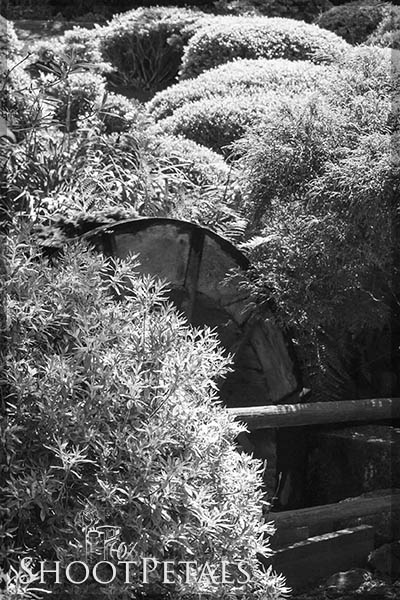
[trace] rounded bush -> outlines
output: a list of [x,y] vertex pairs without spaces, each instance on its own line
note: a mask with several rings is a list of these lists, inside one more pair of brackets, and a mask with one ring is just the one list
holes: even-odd
[[83,73],[79,72],[70,74],[66,80],[62,79],[54,83],[49,90],[52,96],[56,101],[56,107],[54,113],[54,120],[62,127],[69,131],[76,129],[79,119],[94,113],[96,109],[95,104],[97,100],[104,96],[106,83],[104,78],[100,75],[88,71]]
[[90,63],[92,70],[105,73],[111,70],[111,66],[104,61],[99,46],[99,36],[102,28],[98,26],[92,29],[75,26],[72,30],[66,31],[60,40],[63,46],[64,52],[69,55],[73,55],[77,62]]
[[222,183],[226,183],[231,174],[231,170],[220,155],[208,148],[182,136],[179,137],[168,135],[157,136],[153,139],[150,150],[152,155],[160,167],[166,175],[179,172],[182,175],[192,184],[199,186],[204,186],[217,185]]
[[214,4],[215,9],[218,14],[223,14],[238,15],[249,14],[262,15],[270,17],[282,17],[303,20],[308,22],[313,20],[317,15],[331,7],[330,0],[217,0]]
[[355,93],[364,93],[371,90],[387,95],[393,100],[398,96],[400,89],[400,51],[388,48],[384,48],[362,45],[351,49],[337,61],[337,67],[343,75],[345,80],[348,81]]
[[181,62],[183,47],[200,23],[203,13],[194,10],[173,8],[153,7],[151,8],[140,8],[115,16],[107,26],[98,30],[100,50],[104,59],[110,63],[114,70],[112,81],[117,84],[128,86],[150,93],[167,86],[176,78]]
[[400,50],[400,8],[392,6],[388,11],[374,32],[367,38],[366,43],[369,44],[382,47],[387,47]]
[[[112,526],[119,545],[124,543],[129,555],[124,560],[138,561],[141,567],[132,568],[126,584],[126,569],[113,552],[108,557],[115,567],[115,578],[110,585],[97,584],[93,577],[79,585],[79,595],[88,600],[108,598],[183,599],[201,596],[209,599],[278,600],[285,596],[282,578],[261,570],[256,553],[269,557],[268,537],[274,530],[262,519],[261,463],[235,449],[235,437],[243,429],[218,402],[215,380],[225,374],[228,365],[216,337],[210,330],[194,330],[165,299],[166,289],[160,281],[137,275],[135,259],[111,261],[76,244],[65,248],[64,254],[51,261],[44,260],[33,246],[27,250],[26,238],[12,239],[6,246],[8,315],[7,330],[7,352],[2,353],[8,376],[7,468],[3,472],[2,492],[7,504],[1,508],[7,527],[13,530],[11,564],[20,575],[18,559],[28,555],[34,562],[61,560],[62,570],[59,586],[46,576],[43,586],[34,581],[30,587],[48,589],[55,600],[76,596],[76,587],[63,576],[63,569],[74,561],[100,562],[103,558],[92,554],[84,536],[89,529]],[[163,568],[155,570],[144,585],[142,574],[142,558],[152,557],[159,562],[173,561],[168,585],[163,584]],[[10,581],[9,594],[19,582],[25,597],[29,597],[30,578]],[[198,570],[186,577],[177,561],[194,560]],[[221,582],[221,563],[227,561],[233,584]],[[199,576],[199,571],[207,561],[218,577]],[[245,583],[237,568],[239,561],[250,574],[250,581]],[[98,579],[109,580],[109,571],[99,569]]]
[[322,66],[306,61],[291,61],[287,59],[238,59],[205,72],[196,78],[182,81],[164,90],[157,93],[147,106],[149,112],[157,120],[170,116],[173,112],[187,103],[217,96],[231,95],[234,91],[239,94],[246,92],[258,93],[262,90],[269,91],[283,91],[290,95],[300,92],[316,89],[321,80],[329,81],[337,76],[337,70],[326,65]]
[[316,63],[330,62],[347,50],[347,44],[340,37],[317,26],[290,19],[254,17],[218,17],[210,24],[203,27],[190,39],[183,56],[180,77],[184,79],[196,76],[205,71],[218,65],[226,63],[236,58],[286,58],[292,60],[309,60]]
[[109,134],[115,132],[127,132],[137,120],[140,110],[138,105],[133,101],[128,99],[124,96],[110,92],[106,95],[96,111],[98,117],[102,123],[104,133]]
[[282,95],[261,93],[256,95],[248,94],[235,95],[210,98],[187,104],[176,110],[172,116],[159,121],[159,128],[166,133],[176,135],[182,135],[217,152],[227,156],[230,152],[229,145],[244,135],[248,127],[260,121],[263,116],[270,109],[271,105],[279,103],[282,98]]
[[316,19],[316,23],[321,27],[331,31],[342,37],[348,42],[352,44],[358,44],[366,41],[368,37],[377,27],[388,12],[391,4],[377,0],[356,0],[356,1],[334,7],[325,12]]
[[14,27],[12,23],[2,16],[0,14],[0,61],[1,71],[3,72],[9,69],[11,64],[22,50],[22,45],[17,36]]

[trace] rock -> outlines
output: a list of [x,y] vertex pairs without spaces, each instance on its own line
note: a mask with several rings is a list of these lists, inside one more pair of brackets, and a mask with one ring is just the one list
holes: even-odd
[[343,572],[339,572],[331,576],[326,582],[325,589],[329,598],[335,598],[335,596],[340,596],[344,593],[355,591],[361,586],[371,577],[367,570],[359,568]]
[[389,575],[394,578],[398,578],[400,575],[400,541],[396,541],[389,544],[385,544],[374,551],[369,556],[368,561],[372,568],[379,573]]

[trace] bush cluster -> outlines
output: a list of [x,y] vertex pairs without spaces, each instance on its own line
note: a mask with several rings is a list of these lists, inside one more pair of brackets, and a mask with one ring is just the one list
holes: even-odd
[[396,243],[399,238],[398,152],[399,116],[393,97],[399,87],[399,72],[393,70],[392,53],[386,49],[359,47],[345,57],[339,67],[343,76],[343,85],[317,92],[313,98],[299,97],[282,102],[257,125],[253,126],[237,145],[239,172],[244,173],[248,193],[243,210],[250,221],[248,236],[254,236],[247,245],[256,275],[246,282],[262,299],[269,298],[275,302],[283,325],[297,332],[304,370],[317,397],[323,398],[327,392],[340,399],[348,392],[348,382],[355,364],[361,365],[367,333],[390,328],[390,307],[393,296],[398,297]]
[[387,47],[400,50],[400,8],[393,6],[387,12],[377,27],[366,40],[366,43],[382,47]]
[[53,117],[60,126],[68,131],[72,131],[77,128],[78,120],[90,116],[95,109],[96,101],[104,96],[105,92],[105,79],[98,74],[87,72],[72,72],[64,77],[58,78],[48,86],[48,93],[55,101],[55,109]]
[[150,8],[141,8],[115,16],[106,27],[98,30],[100,49],[105,60],[111,63],[114,70],[113,82],[146,91],[150,93],[167,86],[175,80],[180,66],[184,46],[195,31],[204,16],[201,12],[189,9],[154,7]]
[[196,78],[182,81],[156,94],[147,106],[148,111],[157,120],[170,116],[178,109],[189,103],[217,96],[222,96],[238,94],[245,92],[253,93],[284,90],[287,95],[309,90],[315,89],[322,80],[329,81],[337,72],[328,66],[316,65],[308,61],[293,61],[286,59],[238,59],[205,72]]
[[348,42],[352,44],[359,44],[365,42],[369,36],[373,33],[387,14],[390,13],[390,4],[379,0],[356,0],[356,1],[333,7],[319,16],[315,21],[319,26],[335,33],[343,38]]
[[293,60],[309,60],[316,63],[330,62],[346,51],[347,45],[340,37],[317,26],[290,19],[255,17],[217,17],[209,24],[203,27],[190,39],[183,56],[180,77],[184,79],[196,76],[208,69],[230,61],[236,58],[254,59],[259,58],[287,58]]
[[230,95],[208,98],[187,104],[176,110],[173,115],[158,122],[158,128],[165,133],[184,136],[226,156],[231,153],[230,145],[244,135],[249,126],[254,126],[270,109],[272,104],[279,104],[283,97],[276,93],[260,93],[256,94],[244,93],[239,95]]
[[262,15],[270,17],[282,17],[307,21],[311,21],[322,12],[328,10],[331,6],[330,0],[218,0],[214,3],[215,11],[219,14],[241,15],[245,14]]
[[[13,534],[11,564],[19,574],[17,555],[30,557],[33,572],[39,560],[60,560],[64,567],[75,560],[97,560],[87,555],[84,534],[87,527],[110,525],[119,528],[118,539],[131,549],[130,561],[151,556],[160,561],[196,560],[200,568],[206,561],[216,570],[223,559],[233,564],[232,575],[240,579],[234,563],[243,560],[252,573],[250,583],[230,585],[215,583],[208,577],[186,581],[177,566],[171,584],[162,584],[160,575],[151,577],[147,586],[138,574],[125,584],[125,567],[118,568],[113,584],[101,587],[92,580],[79,586],[79,594],[87,598],[193,598],[200,592],[207,598],[234,599],[239,593],[243,599],[282,598],[284,590],[282,579],[261,571],[256,554],[270,555],[265,535],[271,534],[271,526],[262,522],[259,462],[235,450],[234,440],[241,428],[217,402],[215,380],[226,372],[227,364],[216,338],[209,330],[194,330],[166,301],[163,283],[135,275],[135,259],[111,262],[74,244],[52,263],[45,261],[24,236],[16,237],[6,245],[8,325],[6,333],[7,351],[3,353],[8,376],[8,427],[2,437],[7,443],[6,485],[1,489],[7,504],[1,510]],[[38,597],[28,587],[51,590],[52,598],[75,597],[74,587],[62,576],[60,584],[25,584],[16,578],[10,581],[5,597],[11,599],[18,588],[25,598]],[[110,575],[106,569],[99,576],[106,580]]]
[[2,72],[8,69],[7,62],[14,60],[21,50],[22,46],[17,37],[13,24],[2,16],[0,14],[0,50],[1,62],[0,64]]

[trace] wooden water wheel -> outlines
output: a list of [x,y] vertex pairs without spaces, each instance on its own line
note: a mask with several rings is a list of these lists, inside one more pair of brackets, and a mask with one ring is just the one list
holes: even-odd
[[293,362],[289,353],[287,343],[271,312],[260,316],[250,307],[248,293],[226,278],[231,269],[246,269],[249,261],[239,250],[226,240],[209,230],[189,222],[166,218],[142,218],[99,227],[85,236],[106,255],[122,258],[132,255],[138,255],[140,272],[157,276],[167,280],[171,289],[170,296],[177,307],[184,312],[191,323],[196,326],[208,325],[216,328],[223,347],[234,356],[234,368],[224,381],[220,391],[222,400],[230,407],[276,404],[292,395],[298,388]]

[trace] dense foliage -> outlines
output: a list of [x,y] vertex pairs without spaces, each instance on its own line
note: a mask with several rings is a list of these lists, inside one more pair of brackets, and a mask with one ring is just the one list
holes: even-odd
[[147,106],[151,115],[157,120],[170,116],[178,109],[190,103],[200,100],[229,95],[248,93],[284,91],[285,94],[292,94],[314,89],[324,81],[328,84],[336,75],[336,71],[328,66],[316,65],[308,61],[292,61],[285,59],[258,59],[252,60],[239,59],[206,71],[194,79],[184,80],[156,94]]
[[334,32],[342,37],[348,42],[352,44],[358,44],[366,41],[369,36],[373,33],[385,17],[390,14],[390,4],[379,0],[356,0],[356,1],[333,7],[318,17],[316,21],[320,27]]
[[280,598],[281,580],[262,573],[257,563],[256,552],[268,554],[268,547],[262,536],[272,530],[262,523],[259,462],[235,451],[234,440],[240,428],[216,400],[215,379],[226,373],[227,363],[212,332],[192,329],[166,301],[162,283],[135,275],[134,260],[112,263],[77,246],[71,246],[57,261],[47,262],[24,237],[7,243],[7,353],[4,357],[8,375],[8,419],[6,461],[7,526],[14,531],[10,563],[18,569],[12,557],[26,555],[36,560],[60,560],[64,566],[74,560],[85,560],[84,527],[110,524],[120,528],[120,539],[131,547],[131,561],[148,555],[160,560],[196,560],[200,566],[206,561],[216,569],[222,558],[233,564],[243,559],[253,573],[250,585],[214,585],[209,577],[186,584],[182,573],[173,577],[174,583],[162,586],[155,577],[145,586],[138,576],[127,586],[123,566],[112,585],[100,587],[93,582],[75,588],[66,581],[52,586],[52,597],[119,598],[146,597],[191,598],[198,592],[220,598],[234,598],[240,587],[244,598]]
[[245,14],[264,15],[270,17],[282,17],[307,21],[311,21],[322,12],[331,7],[331,2],[328,0],[217,0],[214,4],[217,14]]
[[166,86],[173,82],[177,75],[180,65],[184,46],[195,31],[204,15],[198,11],[187,9],[153,7],[139,9],[115,16],[108,25],[98,31],[101,52],[104,58],[111,63],[114,70],[114,82],[137,88],[143,92],[153,92]]
[[386,14],[377,27],[371,34],[365,42],[369,44],[384,47],[389,47],[400,50],[400,8],[398,7],[392,6],[390,10]]
[[230,144],[244,135],[248,127],[257,123],[270,108],[271,104],[279,104],[281,97],[277,94],[256,94],[244,93],[239,95],[230,94],[222,97],[212,97],[187,104],[176,110],[173,115],[160,121],[155,131],[160,130],[169,134],[182,135],[225,155],[229,155],[231,151]]
[[[330,31],[298,21],[265,17],[205,16],[199,11],[155,7],[131,11],[92,31],[78,28],[51,43],[38,43],[26,60],[12,28],[2,29],[11,52],[1,78],[0,111],[2,131],[14,133],[0,140],[2,208],[2,221],[8,225],[6,284],[1,291],[8,293],[9,321],[0,323],[9,346],[3,354],[9,377],[3,400],[9,402],[9,429],[1,434],[7,445],[5,466],[8,526],[15,531],[10,563],[17,568],[18,556],[58,558],[64,563],[81,556],[84,524],[118,524],[125,542],[137,541],[136,552],[163,559],[191,554],[214,565],[222,558],[248,561],[254,569],[252,584],[240,590],[201,582],[185,588],[177,581],[167,590],[155,585],[145,591],[137,580],[133,591],[127,590],[119,574],[114,587],[84,589],[84,598],[154,599],[193,598],[201,585],[206,599],[226,598],[272,600],[283,596],[282,580],[258,568],[255,552],[266,550],[260,509],[259,464],[233,449],[238,429],[217,401],[217,382],[228,366],[213,333],[193,330],[167,302],[162,283],[135,274],[134,260],[113,263],[68,240],[101,224],[139,216],[170,216],[197,222],[242,245],[253,265],[243,283],[260,305],[271,300],[281,327],[292,333],[304,380],[316,399],[370,396],[375,366],[388,370],[390,385],[372,391],[389,395],[392,380],[400,384],[381,341],[389,338],[392,313],[399,312],[400,214],[399,112],[400,60],[388,41],[394,23],[385,17],[365,45],[354,48]],[[144,98],[168,85],[146,105],[116,93],[115,85],[146,88]],[[67,587],[56,590],[61,600],[83,596]],[[183,55],[182,82],[174,84]]]
[[183,56],[180,74],[181,78],[187,78],[195,76],[213,67],[230,61],[236,58],[287,58],[293,60],[309,60],[317,63],[330,62],[346,51],[347,45],[340,37],[319,27],[290,19],[255,17],[218,17],[209,24],[204,26],[190,39]]
[[[249,190],[245,212],[250,219],[250,232],[254,237],[247,244],[257,276],[248,282],[260,297],[273,299],[283,322],[300,336],[299,354],[304,360],[305,373],[309,372],[316,397],[328,390],[339,397],[349,393],[348,383],[355,363],[367,374],[370,367],[362,363],[361,353],[369,332],[390,327],[391,308],[399,294],[397,253],[399,234],[399,166],[397,148],[399,121],[389,87],[384,98],[377,81],[368,80],[369,90],[358,88],[360,93],[345,94],[346,87],[332,89],[330,94],[283,102],[239,142],[238,149]],[[360,49],[347,59],[353,68],[367,69],[369,51]],[[392,65],[390,54],[371,50],[371,62],[377,64],[377,58],[386,56],[386,68],[381,71],[383,84]],[[354,82],[360,83],[359,72]]]

